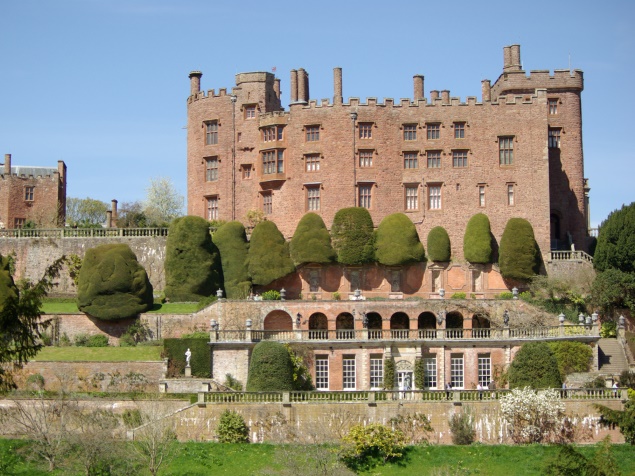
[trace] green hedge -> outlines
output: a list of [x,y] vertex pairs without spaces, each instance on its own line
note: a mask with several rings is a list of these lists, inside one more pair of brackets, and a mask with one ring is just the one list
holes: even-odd
[[251,356],[246,391],[250,392],[295,390],[295,385],[293,377],[294,373],[294,367],[288,350],[283,344],[272,341],[262,341],[255,346]]
[[535,389],[550,388],[561,388],[562,381],[556,357],[550,346],[544,342],[530,342],[524,344],[516,354],[509,368],[508,373],[509,384],[510,388],[523,388],[527,386]]
[[209,343],[209,338],[188,338],[182,339],[172,338],[164,339],[164,355],[169,359],[168,368],[168,377],[183,377],[186,361],[185,353],[189,347],[191,354],[190,364],[193,377],[204,378],[211,378],[211,353]]
[[591,361],[593,354],[592,348],[587,344],[581,342],[569,341],[563,341],[559,342],[550,342],[549,345],[555,356],[562,380],[564,380],[568,374],[576,372],[588,372],[590,367]]
[[221,226],[213,235],[213,241],[219,249],[221,259],[226,297],[230,299],[244,299],[249,296],[251,285],[247,264],[249,245],[246,236],[246,232],[242,223],[237,221],[231,221]]
[[368,263],[374,261],[374,242],[373,223],[370,214],[367,209],[360,207],[352,207],[339,210],[335,215],[331,230],[331,234],[333,245],[337,255],[337,261],[342,264],[349,265],[356,265]]
[[321,217],[315,213],[311,212],[304,215],[299,222],[290,243],[290,255],[296,265],[307,263],[315,263],[326,264],[334,261],[336,256],[331,243],[331,239],[328,231]]
[[492,246],[492,236],[489,219],[485,214],[479,213],[470,218],[467,224],[464,236],[463,250],[465,259],[471,263],[486,264],[491,262],[493,253]]
[[430,260],[437,262],[448,262],[451,258],[451,244],[449,236],[445,228],[438,226],[431,229],[428,235],[427,244],[428,256]]
[[414,262],[419,262],[425,260],[425,251],[413,222],[404,213],[395,213],[385,217],[381,222],[376,232],[375,241],[375,258],[381,264],[388,266],[396,266],[403,265]]
[[624,272],[635,273],[635,201],[629,205],[623,205],[621,209],[611,212],[605,220],[600,224],[596,247],[594,254],[594,265],[597,270],[602,271],[610,269],[618,269]]
[[264,221],[257,224],[254,228],[251,236],[248,257],[248,269],[253,283],[257,285],[267,285],[273,281],[294,272],[295,268],[289,254],[289,249],[284,237],[275,224],[271,221]]
[[507,223],[500,242],[499,255],[499,263],[501,275],[507,279],[514,279],[522,281],[527,281],[534,277],[539,272],[541,260],[540,251],[536,242],[532,226],[527,220],[520,218],[511,218]]

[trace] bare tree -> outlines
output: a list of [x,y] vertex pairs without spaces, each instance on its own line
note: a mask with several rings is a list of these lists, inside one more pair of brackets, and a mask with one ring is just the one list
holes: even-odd
[[183,215],[184,201],[184,197],[177,191],[169,177],[158,177],[150,180],[150,184],[146,190],[146,199],[144,203],[144,213],[148,222],[157,225],[167,224],[175,218]]
[[[81,465],[86,476],[94,475],[96,469],[105,466],[110,466],[119,458],[113,458],[113,452],[117,451],[118,447],[115,443],[115,434],[119,424],[117,417],[110,411],[103,410],[83,411],[78,410],[71,415],[72,427],[72,433],[68,436],[77,460]],[[109,469],[109,475],[113,472]]]

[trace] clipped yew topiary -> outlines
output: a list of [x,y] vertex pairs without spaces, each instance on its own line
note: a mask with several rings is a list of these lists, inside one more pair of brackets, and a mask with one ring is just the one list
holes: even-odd
[[138,262],[136,257],[127,244],[106,244],[87,250],[80,270],[78,284],[78,306],[79,310],[91,316],[104,320],[126,319],[151,309],[153,304],[153,289],[145,270]]
[[370,214],[367,209],[360,207],[352,207],[339,210],[335,215],[331,230],[331,234],[333,245],[337,255],[337,261],[342,264],[349,265],[358,265],[374,261],[374,242],[373,223]]
[[530,342],[523,345],[517,353],[508,370],[508,378],[510,388],[519,388],[530,387],[534,389],[553,388],[560,388],[562,384],[561,376],[555,354],[546,342]]
[[594,255],[594,265],[597,270],[602,271],[610,269],[616,269],[630,273],[635,273],[635,201],[629,205],[623,205],[621,209],[611,212],[605,220],[600,224],[598,237]]
[[501,238],[499,252],[499,261],[500,271],[503,277],[507,279],[514,279],[522,281],[527,281],[534,277],[539,272],[540,266],[540,252],[534,236],[533,228],[527,220],[520,218],[511,218],[508,222]]
[[413,222],[404,213],[395,213],[385,217],[381,222],[377,230],[375,238],[375,258],[381,264],[388,266],[395,266],[404,265],[409,263],[423,261],[425,258],[425,251]]
[[187,216],[173,220],[170,224],[166,247],[165,273],[166,277],[165,296],[172,301],[198,301],[215,293],[218,288],[222,286],[222,270],[219,250],[213,242],[209,230],[209,223],[201,217]]
[[251,236],[248,257],[248,271],[253,283],[257,285],[266,285],[277,279],[287,275],[293,272],[295,268],[289,254],[289,249],[284,237],[273,222],[269,221],[264,221],[257,224],[254,228]]
[[486,264],[491,262],[493,254],[492,245],[492,236],[488,217],[482,213],[478,213],[471,217],[467,224],[464,236],[463,249],[465,259],[471,263]]
[[282,391],[295,389],[294,378],[294,367],[288,350],[283,344],[273,341],[262,341],[255,346],[251,356],[246,391],[250,392],[269,391]]
[[248,296],[251,287],[251,283],[247,266],[247,261],[249,246],[246,236],[245,228],[241,222],[237,221],[231,221],[222,225],[213,235],[213,242],[219,249],[224,280],[224,286],[227,298],[232,299],[243,299]]
[[181,377],[185,374],[186,360],[185,354],[188,348],[191,352],[190,364],[192,376],[200,378],[209,378],[211,374],[211,354],[209,344],[209,338],[204,338],[194,337],[192,338],[168,338],[164,339],[164,354],[168,359],[168,377]]
[[428,256],[430,260],[437,262],[448,262],[451,258],[451,245],[449,236],[445,228],[438,226],[431,229],[428,235],[427,244]]
[[322,218],[315,213],[311,212],[304,215],[299,222],[290,243],[290,255],[296,265],[307,263],[315,263],[326,264],[334,261],[336,257],[335,252],[331,244],[331,238]]

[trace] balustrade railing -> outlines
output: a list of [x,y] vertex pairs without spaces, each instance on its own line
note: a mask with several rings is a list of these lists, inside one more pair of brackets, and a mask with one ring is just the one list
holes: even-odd
[[47,238],[61,239],[70,238],[99,238],[122,237],[152,237],[159,236],[163,237],[168,235],[168,228],[72,228],[49,229],[4,229],[0,230],[0,239],[5,238],[19,238],[24,239]]
[[586,261],[593,264],[593,257],[585,252],[583,251],[559,250],[549,251],[551,261]]

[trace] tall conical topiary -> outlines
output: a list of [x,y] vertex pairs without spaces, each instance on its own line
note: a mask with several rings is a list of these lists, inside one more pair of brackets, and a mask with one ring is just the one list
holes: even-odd
[[367,209],[360,207],[352,207],[339,210],[335,215],[331,230],[331,236],[334,248],[337,255],[337,261],[342,264],[349,265],[358,265],[368,263],[374,261],[374,242],[373,223],[370,214]]
[[295,268],[289,254],[289,248],[282,234],[274,223],[270,221],[264,221],[259,223],[255,226],[251,235],[250,244],[248,255],[248,271],[253,283],[257,285],[266,285],[277,279],[293,272]]
[[438,226],[431,229],[427,239],[427,250],[429,259],[436,262],[448,262],[451,258],[451,244],[449,236],[445,228]]
[[252,352],[250,361],[246,391],[251,392],[274,391],[283,391],[294,390],[295,386],[293,377],[294,367],[288,350],[283,344],[273,341],[262,341],[255,346]]
[[597,270],[602,271],[609,269],[616,269],[630,273],[635,273],[635,201],[629,205],[624,205],[621,209],[611,212],[605,220],[600,224],[598,237],[594,255],[594,266]]
[[232,299],[245,299],[249,294],[251,286],[247,264],[249,245],[246,236],[245,228],[241,222],[237,221],[231,221],[222,225],[213,235],[213,242],[219,249],[223,272],[225,293],[227,298]]
[[174,220],[170,224],[166,247],[165,273],[166,277],[165,296],[172,301],[198,301],[215,293],[222,285],[222,269],[220,255],[217,246],[213,243],[209,229],[209,223],[201,217],[193,216],[186,216]]
[[404,213],[395,213],[385,217],[381,222],[376,232],[375,243],[375,257],[378,262],[387,266],[395,266],[404,265],[409,263],[423,261],[425,258],[425,252],[415,227],[411,220]]
[[326,264],[335,260],[336,255],[331,244],[331,238],[322,218],[315,213],[311,212],[304,215],[298,224],[293,237],[290,242],[290,255],[296,265],[307,263],[315,263]]
[[499,264],[501,275],[505,278],[527,281],[534,277],[539,271],[541,261],[540,252],[534,236],[533,228],[527,220],[520,218],[511,218],[508,222],[501,238],[499,250]]
[[464,236],[463,247],[464,258],[471,263],[486,264],[491,262],[493,253],[492,246],[492,236],[488,217],[485,214],[479,213],[470,218],[467,224]]

